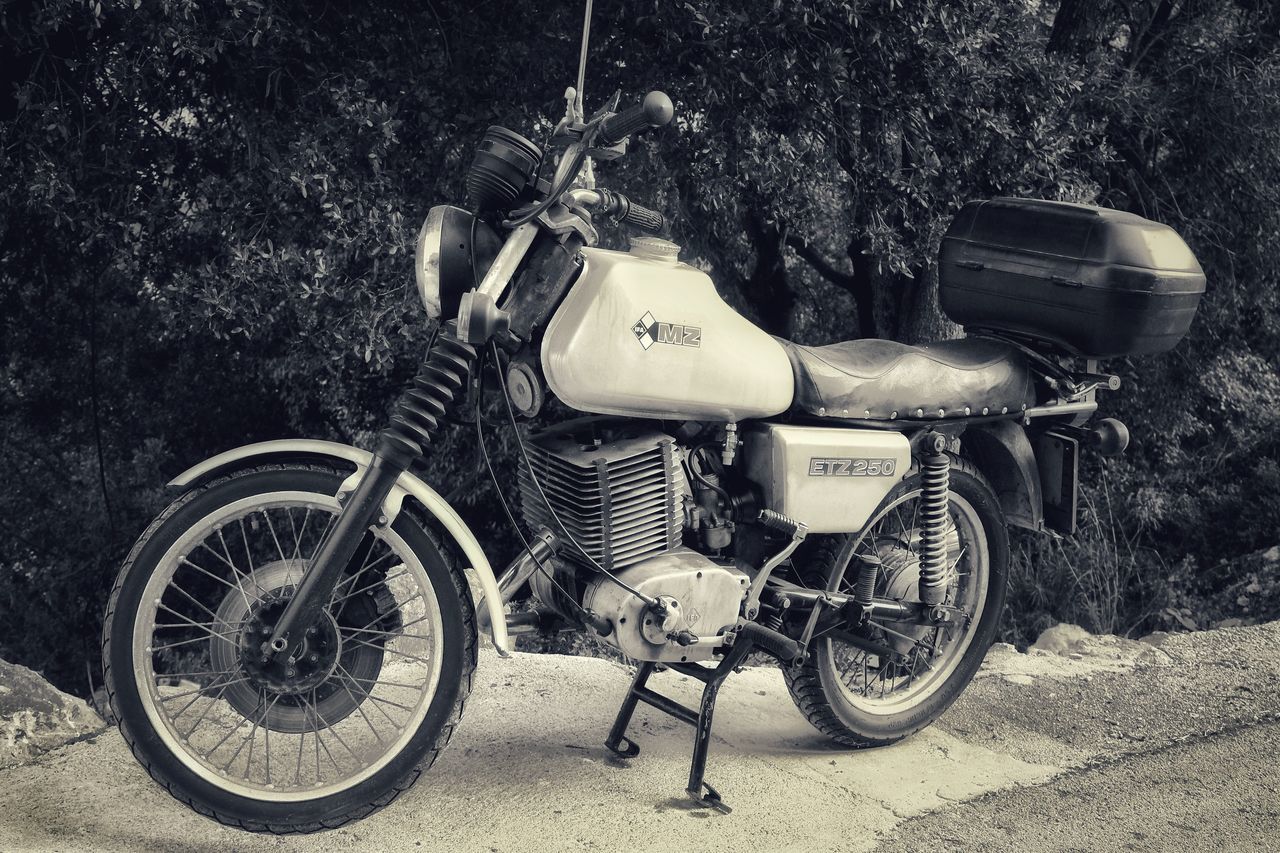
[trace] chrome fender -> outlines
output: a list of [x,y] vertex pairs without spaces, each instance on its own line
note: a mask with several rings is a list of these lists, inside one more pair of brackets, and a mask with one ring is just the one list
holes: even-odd
[[[511,650],[503,604],[494,572],[477,539],[454,509],[433,489],[412,473],[403,472],[384,504],[384,513],[389,522],[399,514],[406,496],[412,496],[443,526],[461,550],[477,578],[483,594],[483,605],[487,611],[492,640],[500,655],[506,657]],[[243,467],[246,461],[264,462],[316,458],[344,461],[356,465],[356,470],[343,484],[339,492],[350,492],[372,460],[372,453],[351,446],[322,440],[286,439],[245,445],[211,457],[186,470],[169,482],[172,487],[189,487],[228,471]]]

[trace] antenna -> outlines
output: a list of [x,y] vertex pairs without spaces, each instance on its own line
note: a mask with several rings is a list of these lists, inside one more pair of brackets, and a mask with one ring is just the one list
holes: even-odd
[[[593,0],[585,0],[585,6],[576,92],[576,112],[578,121],[585,121],[586,117],[584,102],[585,72],[587,62]],[[578,179],[582,186],[591,189],[595,188],[595,179],[592,158],[588,155],[584,161],[582,171]]]
[[576,104],[579,115],[584,115],[584,100],[585,70],[587,61],[590,29],[593,0],[586,0],[581,43],[580,59],[577,78]]

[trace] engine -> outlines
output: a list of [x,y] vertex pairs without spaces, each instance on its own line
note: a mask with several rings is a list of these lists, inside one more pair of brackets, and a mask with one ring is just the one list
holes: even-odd
[[[585,417],[553,427],[533,437],[528,445],[531,472],[522,467],[519,476],[523,519],[532,530],[545,528],[561,536],[561,567],[556,576],[581,605],[608,619],[615,629],[605,639],[628,656],[640,660],[696,660],[710,658],[721,634],[735,624],[750,582],[748,574],[682,545],[686,524],[703,517],[685,472],[686,454],[672,436],[638,422]],[[535,595],[568,616],[562,593],[540,574],[533,575]],[[602,568],[649,597],[662,601],[666,611],[659,613],[598,570]]]

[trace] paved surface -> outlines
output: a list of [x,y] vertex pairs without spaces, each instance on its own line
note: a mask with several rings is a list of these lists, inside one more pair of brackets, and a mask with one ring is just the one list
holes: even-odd
[[[644,849],[694,851],[734,849],[840,851],[883,849],[1138,850],[1263,849],[1280,835],[1280,774],[1273,745],[1280,731],[1280,624],[1170,637],[1157,647],[1111,640],[1056,647],[1062,654],[1022,655],[997,647],[978,680],[938,725],[897,746],[863,752],[834,749],[795,712],[776,669],[752,669],[730,679],[723,690],[708,776],[736,809],[728,817],[693,807],[682,797],[692,730],[648,708],[638,711],[632,734],[643,753],[628,764],[608,757],[601,743],[629,681],[626,668],[599,660],[527,655],[483,658],[473,701],[450,749],[416,788],[373,818],[321,836],[265,838],[225,829],[184,809],[150,782],[113,731],[55,751],[27,765],[0,771],[0,850],[286,850],[488,851]],[[696,699],[695,685],[669,673],[654,682],[686,702]]]
[[1270,723],[1242,727],[1071,772],[1044,785],[993,794],[906,823],[877,849],[888,851],[927,851],[962,849],[966,851],[1111,850],[1145,851],[1280,850],[1280,776],[1274,757],[1280,724]]

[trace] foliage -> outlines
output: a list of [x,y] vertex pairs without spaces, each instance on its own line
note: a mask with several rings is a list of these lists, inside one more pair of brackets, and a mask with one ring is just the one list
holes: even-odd
[[[77,687],[111,578],[132,540],[167,499],[159,484],[194,460],[249,440],[303,434],[368,444],[428,338],[411,283],[408,254],[414,230],[431,203],[458,198],[470,150],[488,123],[544,132],[575,69],[581,5],[511,2],[346,3],[50,0],[0,6],[5,58],[0,77],[0,353],[0,458],[10,486],[0,496],[0,650]],[[597,4],[587,99],[664,87],[678,102],[677,127],[634,144],[631,158],[600,169],[602,180],[670,213],[687,253],[712,271],[727,297],[773,332],[816,343],[878,333],[911,341],[955,332],[934,308],[936,244],[950,216],[966,198],[999,194],[1094,201],[1170,222],[1194,247],[1212,282],[1192,335],[1173,355],[1114,364],[1127,386],[1103,405],[1136,429],[1136,448],[1106,469],[1107,493],[1090,491],[1098,513],[1078,545],[1027,544],[1021,580],[1062,594],[1022,600],[1017,625],[1074,615],[1063,608],[1111,588],[1119,604],[1096,611],[1098,627],[1163,627],[1173,606],[1193,610],[1246,577],[1236,558],[1273,545],[1280,504],[1276,401],[1280,396],[1280,300],[1276,268],[1280,174],[1280,15],[1258,0],[832,2],[825,0],[612,0]],[[432,458],[431,477],[502,556],[511,550],[471,452],[470,432],[457,431]]]

